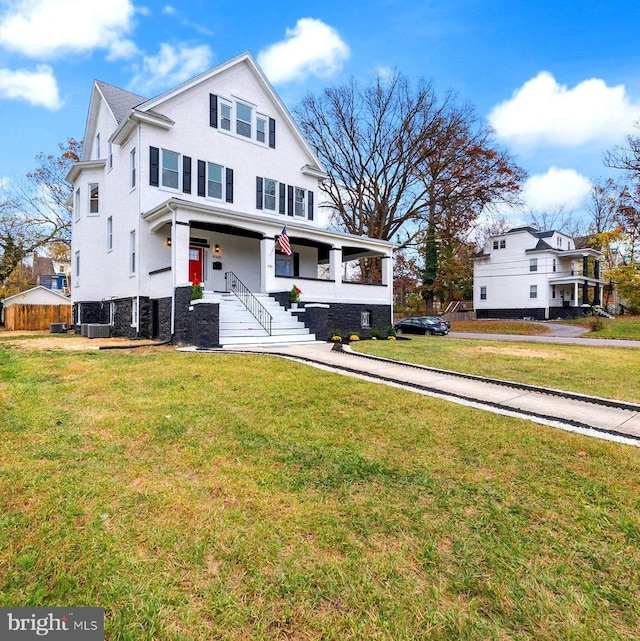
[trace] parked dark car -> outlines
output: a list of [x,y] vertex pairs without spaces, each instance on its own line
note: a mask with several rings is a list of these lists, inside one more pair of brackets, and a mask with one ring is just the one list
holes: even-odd
[[449,330],[446,324],[441,319],[429,317],[405,318],[394,325],[397,334],[422,334],[420,335],[431,334],[446,335]]
[[451,326],[450,321],[440,317],[433,317],[425,316],[427,317],[422,317],[436,322],[440,322],[445,324],[449,331]]

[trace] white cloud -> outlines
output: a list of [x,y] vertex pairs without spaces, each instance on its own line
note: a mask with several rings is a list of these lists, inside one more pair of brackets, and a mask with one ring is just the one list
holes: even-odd
[[114,42],[109,48],[109,52],[106,58],[111,61],[122,59],[130,59],[139,54],[140,53],[138,48],[133,41],[125,39]]
[[85,0],[17,0],[0,18],[0,45],[8,49],[31,57],[42,58],[70,52],[84,51],[99,48],[109,48],[120,40],[131,28],[132,18],[135,11],[131,0],[111,0],[104,2]]
[[60,98],[57,83],[52,68],[47,65],[37,65],[35,72],[24,69],[13,71],[6,69],[0,69],[0,97],[17,100],[24,100],[35,106],[42,106],[51,110],[59,109],[63,104]]
[[168,44],[162,43],[158,54],[154,56],[144,56],[142,65],[130,83],[128,88],[144,95],[149,95],[180,83],[194,76],[211,66],[212,53],[209,47],[205,45],[190,48],[184,44],[176,48]]
[[572,88],[559,84],[549,72],[543,71],[520,87],[510,99],[496,106],[489,115],[489,119],[499,138],[517,145],[528,146],[546,145],[567,146],[578,146],[594,141],[611,142],[616,141],[631,131],[634,123],[640,116],[640,105],[631,101],[623,85],[610,87],[601,79],[591,79],[583,81]]
[[303,79],[310,74],[322,77],[330,77],[341,69],[344,62],[350,55],[349,49],[336,30],[319,20],[311,18],[301,18],[293,29],[287,29],[285,39],[261,51],[258,56],[258,61],[267,76],[274,84]]
[[162,9],[162,13],[166,15],[171,15],[175,14],[176,11],[174,7],[170,5],[165,5]]
[[535,211],[549,211],[563,207],[569,211],[578,207],[589,193],[591,188],[590,181],[573,169],[562,169],[552,166],[546,173],[534,175],[528,178],[523,186],[522,197],[529,209]]

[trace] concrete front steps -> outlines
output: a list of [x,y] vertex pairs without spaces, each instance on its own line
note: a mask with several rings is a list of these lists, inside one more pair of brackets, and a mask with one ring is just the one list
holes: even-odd
[[220,301],[220,320],[219,341],[223,347],[232,346],[314,342],[316,338],[294,314],[282,307],[276,300],[265,294],[253,294],[272,316],[272,330],[270,336],[266,331],[243,305],[234,294],[224,293],[215,295]]

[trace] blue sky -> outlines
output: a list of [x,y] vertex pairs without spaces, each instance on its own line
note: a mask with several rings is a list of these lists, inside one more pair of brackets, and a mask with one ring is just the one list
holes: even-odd
[[56,153],[58,141],[83,135],[92,79],[96,78],[149,97],[248,49],[255,56],[290,110],[306,92],[318,93],[325,86],[337,84],[352,76],[366,83],[378,72],[394,68],[412,79],[430,79],[439,92],[456,91],[460,101],[468,101],[494,126],[499,143],[510,151],[530,175],[523,191],[529,207],[538,211],[561,206],[580,212],[590,179],[612,175],[602,163],[603,151],[623,142],[640,118],[640,49],[636,32],[640,21],[640,3],[630,0],[404,0],[326,0],[320,3],[242,1],[226,3],[200,0],[178,3],[135,0],[0,0],[0,182],[14,181],[34,167],[37,153]]

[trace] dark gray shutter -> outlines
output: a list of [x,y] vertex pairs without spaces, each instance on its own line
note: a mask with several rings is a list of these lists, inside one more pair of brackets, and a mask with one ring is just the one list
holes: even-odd
[[275,149],[276,145],[276,122],[274,118],[269,118],[269,132],[268,137],[269,135],[268,141],[269,147]]
[[279,213],[284,216],[286,212],[286,185],[283,183],[279,183]]
[[183,192],[190,194],[191,192],[191,157],[183,156]]
[[287,216],[294,216],[294,190],[293,186],[288,185],[287,188]]
[[197,195],[203,197],[205,196],[206,179],[205,168],[205,162],[201,160],[197,160],[197,173],[198,171],[197,180]]
[[210,94],[210,103],[209,107],[210,115],[210,126],[216,128],[218,127],[218,97],[214,94]]
[[149,184],[152,186],[159,186],[159,148],[155,147],[150,147],[150,171]]
[[233,203],[233,192],[234,182],[233,169],[226,168],[226,188],[225,199],[227,203]]
[[256,209],[263,209],[263,177],[256,177]]
[[309,190],[307,193],[308,195],[308,220],[313,221],[314,219],[314,192]]

